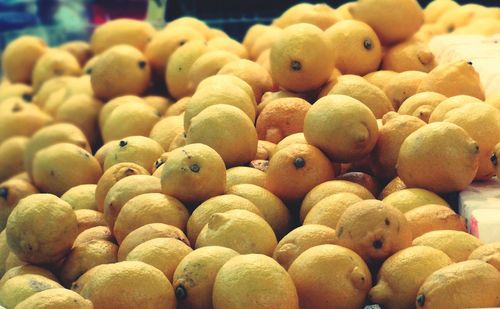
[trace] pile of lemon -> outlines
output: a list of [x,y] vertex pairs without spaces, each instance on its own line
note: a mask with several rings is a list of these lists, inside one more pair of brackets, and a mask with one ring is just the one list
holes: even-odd
[[302,3],[288,9],[270,25],[252,25],[241,43],[195,18],[181,17],[159,30],[142,21],[123,19],[113,20],[96,28],[89,42],[77,41],[50,48],[39,38],[25,36],[12,41],[2,53],[3,78],[0,85],[0,305],[7,309],[58,308],[106,308],[273,309],[360,308],[373,302],[387,308],[451,308],[500,306],[500,243],[485,244],[466,232],[465,220],[454,212],[447,200],[448,193],[462,190],[472,182],[490,179],[497,174],[497,157],[500,153],[500,95],[486,98],[477,73],[467,61],[438,65],[427,47],[430,38],[445,33],[489,35],[500,32],[500,9],[471,4],[461,6],[451,0],[434,0],[423,10],[415,0],[359,0],[335,7]]

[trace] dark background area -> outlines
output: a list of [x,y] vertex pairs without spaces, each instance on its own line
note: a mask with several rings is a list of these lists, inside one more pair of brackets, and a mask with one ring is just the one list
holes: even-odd
[[[70,40],[88,40],[95,26],[103,23],[110,19],[121,18],[125,17],[139,19],[145,18],[149,0],[0,0],[0,54],[7,43],[21,35],[33,35],[41,37],[50,45],[54,46]],[[167,22],[183,16],[194,16],[204,21],[211,27],[221,29],[237,40],[241,40],[249,27],[257,23],[270,24],[274,18],[282,14],[285,10],[294,5],[302,2],[317,3],[326,3],[335,8],[349,1],[346,0],[324,1],[318,0],[218,0],[167,0],[167,7],[164,18]],[[454,0],[461,4],[476,3],[488,6],[500,6],[500,0]],[[431,0],[418,0],[422,7],[426,6]]]
[[[232,37],[238,40],[242,39],[247,29],[254,24],[258,23],[265,24],[270,24],[274,18],[282,14],[285,10],[294,5],[302,2],[317,3],[326,3],[335,8],[349,1],[347,0],[329,1],[277,0],[261,0],[245,1],[223,0],[168,0],[165,20],[168,21],[184,16],[193,16],[205,21],[211,27],[218,28],[223,30]],[[500,6],[500,0],[483,0],[475,1],[455,0],[459,4],[475,3],[487,6]],[[419,0],[420,5],[424,8],[432,0]]]
[[[291,6],[302,2],[317,3],[326,3],[333,7],[337,7],[344,3],[349,2],[341,0],[337,1],[314,1],[286,0],[260,0],[246,1],[224,0],[168,0],[168,7],[166,16],[166,20],[171,20],[184,15],[191,15],[203,19],[238,18],[244,17],[247,18],[270,18],[278,16],[285,10]],[[455,0],[459,4],[475,3],[487,6],[500,6],[500,0],[488,0],[473,1]],[[420,5],[424,7],[431,1],[429,0],[419,0]]]

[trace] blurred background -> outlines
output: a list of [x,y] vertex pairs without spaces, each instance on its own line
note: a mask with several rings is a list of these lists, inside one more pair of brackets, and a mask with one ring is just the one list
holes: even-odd
[[[241,39],[249,26],[256,23],[269,24],[274,17],[279,15],[289,7],[300,2],[323,3],[336,7],[348,1],[262,0],[245,1],[223,0],[0,0],[0,50],[4,49],[7,43],[20,35],[25,34],[40,36],[51,45],[56,45],[69,40],[88,39],[94,26],[111,19],[125,17],[139,19],[149,19],[156,27],[161,27],[164,22],[186,15],[194,16],[205,21],[209,26],[222,29],[236,39]],[[472,1],[487,6],[495,5],[497,1]],[[426,6],[430,0],[418,0],[422,7]],[[473,2],[457,0],[461,4]]]

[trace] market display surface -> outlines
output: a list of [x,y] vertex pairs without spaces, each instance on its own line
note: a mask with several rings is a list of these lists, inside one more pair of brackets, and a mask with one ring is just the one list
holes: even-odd
[[269,25],[253,24],[241,42],[195,18],[182,16],[159,30],[143,20],[115,19],[96,27],[89,41],[71,41],[55,47],[34,36],[22,36],[10,42],[1,54],[0,115],[0,308],[11,309],[150,309],[256,309],[415,308],[438,309],[500,307],[500,185],[495,177],[500,171],[500,8],[471,4],[461,5],[451,0],[435,0],[423,9],[415,0],[358,0],[334,8],[326,4],[298,4],[288,9]]

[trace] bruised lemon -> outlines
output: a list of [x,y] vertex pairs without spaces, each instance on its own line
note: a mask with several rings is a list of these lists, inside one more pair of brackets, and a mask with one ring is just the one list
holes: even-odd
[[[74,241],[78,234],[78,225],[76,216],[70,205],[52,194],[33,194],[21,200],[9,217],[6,228],[7,234],[7,242],[12,252],[22,260],[35,264],[40,264],[56,262],[65,256],[69,251]],[[37,224],[37,222],[44,222],[44,225]]]

